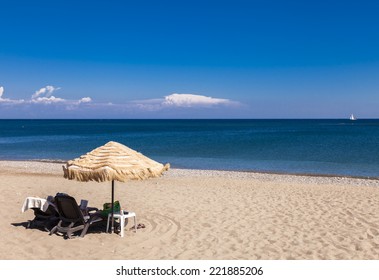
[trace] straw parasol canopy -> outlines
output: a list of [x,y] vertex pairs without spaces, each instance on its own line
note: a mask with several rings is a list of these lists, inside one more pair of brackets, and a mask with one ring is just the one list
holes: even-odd
[[73,160],[68,161],[66,167],[64,165],[64,177],[71,180],[75,179],[75,180],[83,182],[92,181],[102,182],[115,180],[123,182],[130,180],[142,180],[161,176],[163,172],[169,169],[169,164],[164,165],[153,160],[117,142],[110,141],[106,144],[93,150],[92,151]]
[[108,181],[112,181],[112,232],[113,230],[113,215],[114,193],[114,181],[125,182],[129,180],[144,180],[150,178],[161,176],[163,172],[168,170],[170,166],[169,164],[164,165],[153,160],[117,142],[110,141],[104,145],[95,149],[90,152],[75,159],[67,162],[66,166],[63,165],[64,177],[70,180],[75,180],[83,182],[92,181],[103,182]]

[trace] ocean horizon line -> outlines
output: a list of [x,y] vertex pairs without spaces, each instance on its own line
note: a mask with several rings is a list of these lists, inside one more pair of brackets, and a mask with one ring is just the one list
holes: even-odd
[[[0,118],[0,121],[6,121],[11,120],[20,121],[37,120],[46,121],[53,120],[51,121],[68,120],[83,120],[81,121],[90,120],[105,120],[116,121],[121,120],[119,121],[133,120],[137,121],[141,120],[142,121],[151,121],[158,120],[156,121],[177,120],[183,121],[200,120],[218,120],[222,121],[229,120],[259,120],[265,121],[274,120],[331,120],[342,120],[353,121],[347,117],[344,118],[339,118]],[[354,121],[365,120],[379,120],[379,116],[378,118],[358,118]]]

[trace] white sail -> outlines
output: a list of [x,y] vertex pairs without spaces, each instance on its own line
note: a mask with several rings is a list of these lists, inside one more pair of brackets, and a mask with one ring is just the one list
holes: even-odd
[[350,120],[356,120],[356,119],[353,114],[352,115],[351,113]]

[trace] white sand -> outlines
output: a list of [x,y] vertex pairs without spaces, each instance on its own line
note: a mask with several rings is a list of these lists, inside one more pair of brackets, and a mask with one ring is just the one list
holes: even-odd
[[85,237],[67,240],[57,235],[49,236],[47,232],[36,229],[25,229],[24,223],[33,217],[33,211],[21,212],[21,207],[26,196],[46,197],[62,191],[78,199],[88,199],[90,206],[101,208],[103,203],[110,201],[111,188],[109,183],[82,183],[64,179],[61,164],[30,162],[2,161],[0,165],[1,206],[0,210],[1,248],[0,259],[379,259],[379,181],[349,178],[280,175],[238,172],[171,169],[161,178],[144,181],[116,182],[115,198],[120,201],[124,209],[136,212],[138,222],[147,225],[136,234],[130,230],[130,221],[124,239],[117,235],[90,231]]

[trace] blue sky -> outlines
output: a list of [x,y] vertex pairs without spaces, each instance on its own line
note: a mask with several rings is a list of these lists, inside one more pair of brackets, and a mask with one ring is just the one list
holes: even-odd
[[352,112],[359,118],[379,118],[379,3],[374,1],[180,1],[21,1],[0,1],[0,118],[347,118]]

